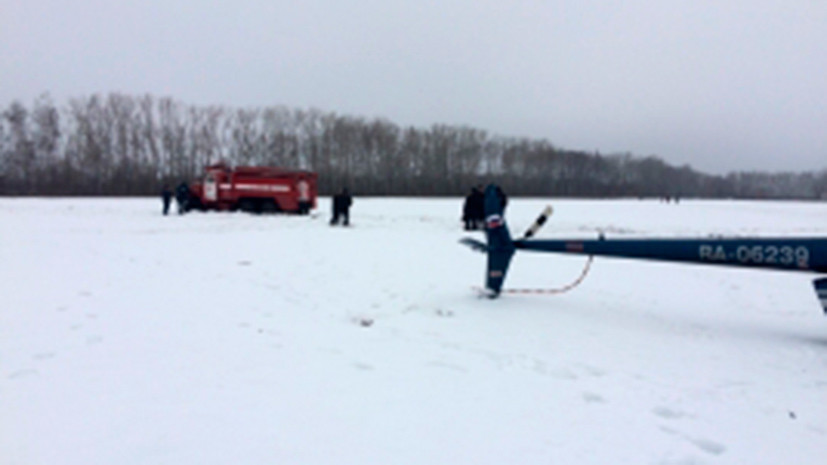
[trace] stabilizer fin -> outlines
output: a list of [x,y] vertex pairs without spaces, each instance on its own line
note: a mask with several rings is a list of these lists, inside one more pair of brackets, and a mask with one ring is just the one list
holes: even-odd
[[488,251],[488,247],[484,242],[471,238],[466,237],[459,240],[460,243],[469,247],[473,250],[478,252],[485,253]]
[[512,240],[503,215],[505,202],[503,193],[498,186],[491,184],[485,190],[485,213],[486,217],[485,234],[486,232],[488,258],[486,280],[486,288],[490,293],[491,298],[497,297],[501,290],[512,257],[515,251],[515,246]]
[[827,315],[827,277],[814,280],[813,284],[818,298],[821,304],[826,315]]

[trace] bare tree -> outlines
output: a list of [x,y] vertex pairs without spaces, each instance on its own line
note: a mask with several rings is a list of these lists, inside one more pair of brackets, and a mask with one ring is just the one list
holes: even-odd
[[29,121],[29,112],[20,102],[14,101],[3,114],[4,119],[8,127],[6,145],[8,149],[5,165],[9,183],[15,188],[15,193],[30,195],[35,193],[34,172],[37,163],[35,146],[30,136]]

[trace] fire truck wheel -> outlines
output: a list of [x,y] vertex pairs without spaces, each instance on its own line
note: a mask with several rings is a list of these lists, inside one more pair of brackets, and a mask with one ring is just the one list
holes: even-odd
[[262,213],[273,213],[279,210],[276,204],[273,200],[264,200],[261,204],[261,209]]
[[239,202],[238,206],[239,210],[243,211],[244,212],[251,212],[255,211],[255,205],[252,200],[248,199],[243,199]]
[[200,199],[196,198],[191,198],[187,204],[187,209],[191,211],[193,210],[202,211],[204,210],[203,204],[201,203]]

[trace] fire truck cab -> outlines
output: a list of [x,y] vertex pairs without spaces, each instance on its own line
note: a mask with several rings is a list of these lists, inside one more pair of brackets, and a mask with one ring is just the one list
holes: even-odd
[[239,166],[232,169],[223,163],[206,166],[203,178],[198,182],[193,183],[190,188],[190,208],[202,210],[239,210],[258,213],[279,212],[306,214],[317,205],[317,173],[304,170],[290,170],[274,167]]

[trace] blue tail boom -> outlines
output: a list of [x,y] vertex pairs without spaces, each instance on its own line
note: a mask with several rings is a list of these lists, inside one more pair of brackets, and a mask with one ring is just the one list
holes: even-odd
[[[518,240],[512,239],[505,220],[503,195],[498,186],[492,184],[485,189],[485,227],[486,243],[468,238],[460,241],[476,250],[487,254],[487,264],[485,286],[491,298],[498,296],[501,292],[511,260],[516,250],[665,261],[688,263],[823,273],[827,273],[827,238],[821,237],[729,238],[691,239],[661,238],[619,239],[563,239],[547,240],[529,239],[531,233]],[[814,280],[814,286],[822,307],[827,315],[827,277]]]

